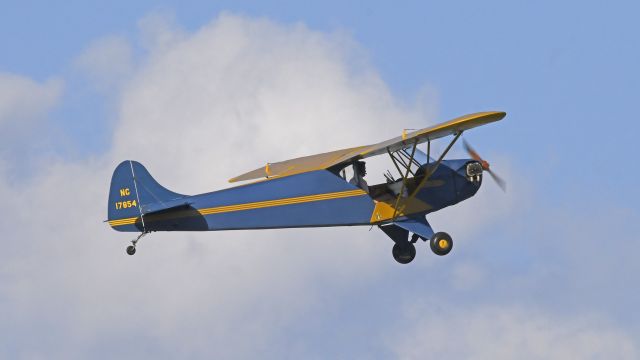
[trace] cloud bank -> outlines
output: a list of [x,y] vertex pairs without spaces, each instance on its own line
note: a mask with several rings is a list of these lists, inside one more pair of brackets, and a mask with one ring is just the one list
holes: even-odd
[[[418,322],[415,327],[406,330],[412,335],[395,340],[399,343],[396,354],[398,358],[411,359],[425,358],[425,354],[432,358],[477,359],[585,359],[635,359],[638,355],[633,339],[623,332],[611,327],[604,320],[591,318],[575,319],[549,316],[538,312],[516,307],[497,307],[485,306],[459,311],[441,308],[434,303],[430,306],[419,310],[414,309],[410,314],[416,317],[428,315],[430,321]],[[593,323],[600,323],[599,327],[594,327]]]
[[63,85],[61,79],[50,79],[43,83],[39,83],[26,77],[8,73],[0,73],[0,126],[12,123],[27,121],[43,116],[56,105],[62,93]]
[[[158,19],[141,21],[145,42],[152,44],[141,64],[121,89],[112,147],[105,155],[80,161],[53,161],[25,184],[2,183],[2,191],[12,195],[3,218],[10,237],[18,236],[29,241],[9,246],[2,263],[2,300],[8,311],[5,332],[12,344],[3,350],[10,356],[84,357],[88,355],[117,356],[124,340],[127,357],[147,355],[190,356],[207,353],[227,357],[249,357],[269,349],[276,356],[286,355],[286,338],[282,337],[289,325],[323,298],[315,281],[332,282],[325,290],[337,293],[375,265],[363,229],[244,232],[205,234],[161,234],[143,242],[136,259],[123,256],[125,241],[131,236],[114,232],[101,222],[106,216],[106,194],[112,169],[122,159],[131,158],[144,162],[158,180],[170,188],[187,193],[206,192],[225,184],[227,178],[265,162],[361,142],[377,141],[381,134],[397,132],[398,124],[413,126],[422,120],[421,114],[397,104],[380,78],[362,59],[359,50],[348,38],[314,32],[301,25],[283,26],[267,21],[224,15],[188,37]],[[109,38],[95,41],[77,61],[99,85],[121,73],[123,67],[104,58],[111,54],[122,54],[116,60],[129,65],[125,42]]]

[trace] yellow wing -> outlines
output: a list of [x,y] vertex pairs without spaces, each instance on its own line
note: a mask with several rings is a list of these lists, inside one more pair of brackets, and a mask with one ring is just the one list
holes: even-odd
[[285,176],[300,173],[326,168],[356,156],[362,151],[368,148],[366,145],[362,147],[358,147],[345,149],[287,160],[282,162],[270,163],[265,166],[238,176],[229,180],[229,182],[235,182],[267,177]]
[[376,144],[345,149],[287,160],[282,162],[270,163],[265,166],[232,178],[229,182],[243,181],[261,178],[279,177],[328,168],[338,164],[349,162],[354,160],[382,154],[388,151],[393,152],[411,145],[416,141],[420,143],[450,135],[492,122],[500,120],[506,116],[506,112],[481,112],[463,116],[443,123],[402,135],[392,139]]

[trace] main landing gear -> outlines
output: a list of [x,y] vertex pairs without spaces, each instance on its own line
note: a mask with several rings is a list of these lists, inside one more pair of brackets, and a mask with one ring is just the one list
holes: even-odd
[[[393,247],[392,254],[396,261],[401,264],[408,264],[415,258],[416,252],[415,244],[420,237],[414,233],[411,239],[401,242],[396,242]],[[433,253],[440,256],[447,255],[452,250],[453,242],[451,236],[444,232],[437,232],[429,240],[430,247]]]
[[136,245],[139,240],[147,234],[149,233],[147,232],[143,232],[134,240],[131,241],[132,245],[128,246],[126,249],[126,253],[129,255],[134,255],[136,252]]
[[394,258],[398,263],[403,264],[407,264],[411,262],[415,257],[416,253],[416,249],[413,243],[407,241],[403,243],[395,243],[393,247],[392,252]]
[[447,255],[452,249],[453,243],[452,239],[450,235],[444,232],[438,232],[431,237],[430,242],[430,247],[434,254],[441,256]]

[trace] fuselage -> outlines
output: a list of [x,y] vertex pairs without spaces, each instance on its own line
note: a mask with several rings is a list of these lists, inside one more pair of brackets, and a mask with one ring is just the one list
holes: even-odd
[[[373,216],[376,205],[384,203],[392,207],[396,205],[397,198],[386,183],[371,186],[368,193],[328,170],[318,170],[285,177],[266,180],[209,193],[174,199],[189,205],[144,215],[144,230],[142,221],[114,228],[121,231],[205,231],[223,230],[370,225],[388,222],[391,220]],[[426,185],[415,194],[414,202],[421,205],[406,208],[399,216],[422,216],[467,199],[476,193],[481,183],[481,175],[470,177],[466,168],[474,160],[445,160],[429,178]],[[409,195],[429,170],[424,164],[414,177],[408,179],[405,197]]]

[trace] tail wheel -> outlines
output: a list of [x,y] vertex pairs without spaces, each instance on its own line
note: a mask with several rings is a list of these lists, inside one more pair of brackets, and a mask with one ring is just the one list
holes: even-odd
[[437,255],[442,256],[447,255],[452,249],[453,243],[452,239],[450,235],[444,232],[438,232],[431,237],[430,242],[430,247],[433,252]]
[[392,251],[393,256],[396,261],[401,264],[407,264],[411,262],[415,257],[416,253],[416,249],[413,243],[407,242],[402,243],[398,243],[394,244]]
[[128,255],[134,255],[136,251],[136,250],[135,246],[131,245],[127,247],[126,251]]

